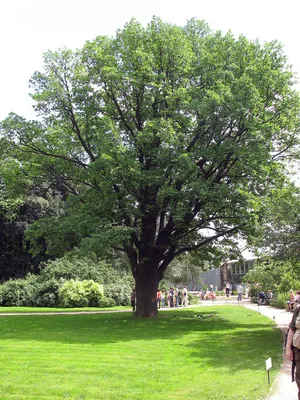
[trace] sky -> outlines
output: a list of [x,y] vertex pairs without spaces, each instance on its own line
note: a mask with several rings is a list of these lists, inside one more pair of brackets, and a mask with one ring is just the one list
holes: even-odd
[[37,70],[42,71],[43,55],[47,50],[55,50],[64,46],[72,49],[81,48],[87,40],[91,40],[99,35],[113,36],[116,30],[122,28],[131,18],[135,18],[145,26],[150,21],[153,15],[160,17],[165,21],[179,25],[185,25],[186,21],[194,17],[205,20],[213,30],[231,31],[236,35],[242,34],[251,39],[257,39],[261,42],[279,40],[284,46],[285,52],[294,71],[300,76],[300,48],[299,44],[300,32],[300,0],[180,0],[151,0],[147,1],[137,0],[19,0],[1,0],[0,5],[0,13],[1,17],[0,30],[1,61],[0,66],[0,120],[4,119],[11,111],[30,119],[34,118],[31,99],[28,94],[29,90],[28,82],[33,73]]

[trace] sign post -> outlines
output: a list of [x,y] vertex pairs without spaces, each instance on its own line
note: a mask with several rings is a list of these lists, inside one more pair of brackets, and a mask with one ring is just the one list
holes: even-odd
[[272,359],[270,358],[269,357],[266,361],[266,368],[268,375],[268,383],[270,386],[270,370],[272,367]]

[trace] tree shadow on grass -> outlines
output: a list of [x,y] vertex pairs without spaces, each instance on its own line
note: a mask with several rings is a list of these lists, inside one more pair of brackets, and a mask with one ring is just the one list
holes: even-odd
[[[138,319],[127,313],[78,315],[12,316],[0,318],[1,330],[1,338],[0,343],[5,344],[6,340],[14,341],[47,342],[65,344],[74,344],[100,346],[117,343],[127,343],[137,341],[145,341],[145,346],[155,341],[165,339],[174,341],[174,346],[182,346],[184,350],[188,350],[189,361],[197,363],[204,362],[208,365],[215,365],[216,360],[224,367],[236,371],[242,368],[257,369],[258,364],[276,351],[276,346],[280,347],[280,332],[271,320],[243,307],[229,306],[197,308],[161,312],[157,319]],[[184,339],[192,333],[193,338]]]

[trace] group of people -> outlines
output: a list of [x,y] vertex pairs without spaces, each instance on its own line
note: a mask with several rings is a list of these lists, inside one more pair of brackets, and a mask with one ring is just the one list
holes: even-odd
[[186,307],[188,304],[188,291],[186,286],[185,285],[181,291],[179,288],[176,288],[170,287],[169,290],[162,290],[158,289],[157,292],[157,304],[158,308],[163,308],[167,307],[171,308],[176,307],[181,307],[179,306]]
[[[188,306],[188,291],[187,286],[184,286],[182,290],[178,288],[174,288],[170,287],[169,291],[157,289],[157,304],[158,308],[163,308],[167,307],[171,308],[176,307],[180,307],[180,306],[184,307]],[[136,301],[136,293],[133,287],[130,297],[131,306],[133,311],[135,311]]]
[[212,283],[208,286],[210,287],[206,290],[202,289],[199,291],[198,291],[197,295],[199,298],[199,300],[210,300],[214,301],[216,298],[216,293],[217,289],[216,285],[215,288]]

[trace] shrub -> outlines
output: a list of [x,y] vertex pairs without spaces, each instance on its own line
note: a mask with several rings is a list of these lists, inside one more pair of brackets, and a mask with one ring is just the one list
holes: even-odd
[[132,288],[128,283],[124,283],[120,283],[105,284],[104,287],[104,293],[105,297],[109,298],[114,300],[115,304],[123,306],[131,304],[130,303],[130,296]]
[[33,297],[35,292],[38,285],[37,281],[37,277],[34,275],[28,274],[25,279],[17,279],[11,280],[4,282],[1,286],[1,304],[4,306],[29,306],[34,305]]
[[194,295],[189,292],[188,293],[188,304],[195,304],[199,302],[199,298],[198,297]]
[[88,300],[88,306],[94,306],[94,307],[99,305],[99,303],[104,296],[104,294],[103,285],[97,283],[92,280],[86,280],[82,282],[85,295]]
[[59,290],[59,300],[60,306],[68,308],[73,307],[86,307],[88,304],[88,300],[85,296],[85,293],[82,281],[76,281],[73,279],[65,282]]
[[126,272],[123,274],[116,270],[110,265],[102,261],[96,262],[86,258],[82,258],[66,256],[55,260],[42,265],[42,268],[40,274],[40,278],[44,281],[48,280],[52,278],[57,279],[62,278],[66,280],[77,279],[81,281],[86,280],[92,280],[96,282],[105,284],[118,283],[121,281],[130,284],[132,277]]
[[271,303],[270,305],[274,307],[279,308],[285,309],[287,306],[287,302],[289,298],[289,293],[287,292],[285,293],[278,293],[276,297],[272,298]]
[[36,291],[33,296],[33,300],[35,305],[37,306],[44,307],[54,307],[59,305],[59,297],[58,295],[60,287],[62,286],[65,281],[62,278],[58,280],[52,278],[44,282],[39,283],[39,284]]
[[40,280],[46,281],[51,279],[55,279],[57,280],[61,278],[65,280],[77,279],[82,281],[85,280],[92,280],[96,282],[102,283],[103,279],[101,275],[102,270],[106,267],[106,264],[102,263],[97,264],[87,259],[71,258],[64,257],[53,261],[49,261],[47,264],[43,264],[43,268],[40,273]]
[[261,288],[256,284],[250,284],[249,287],[249,296],[254,298],[255,296],[257,299],[259,291],[261,291]]
[[77,307],[98,306],[103,297],[103,287],[102,285],[91,280],[78,281],[71,279],[63,284],[59,290],[59,304],[63,307]]
[[[283,274],[281,281],[278,287],[279,292],[284,294],[288,293],[290,289],[299,290],[300,290],[300,283],[299,278],[295,272],[291,269],[291,270]],[[290,296],[285,297],[288,299],[289,297]]]
[[116,304],[114,300],[114,299],[103,297],[103,298],[99,300],[98,305],[98,307],[114,307]]

